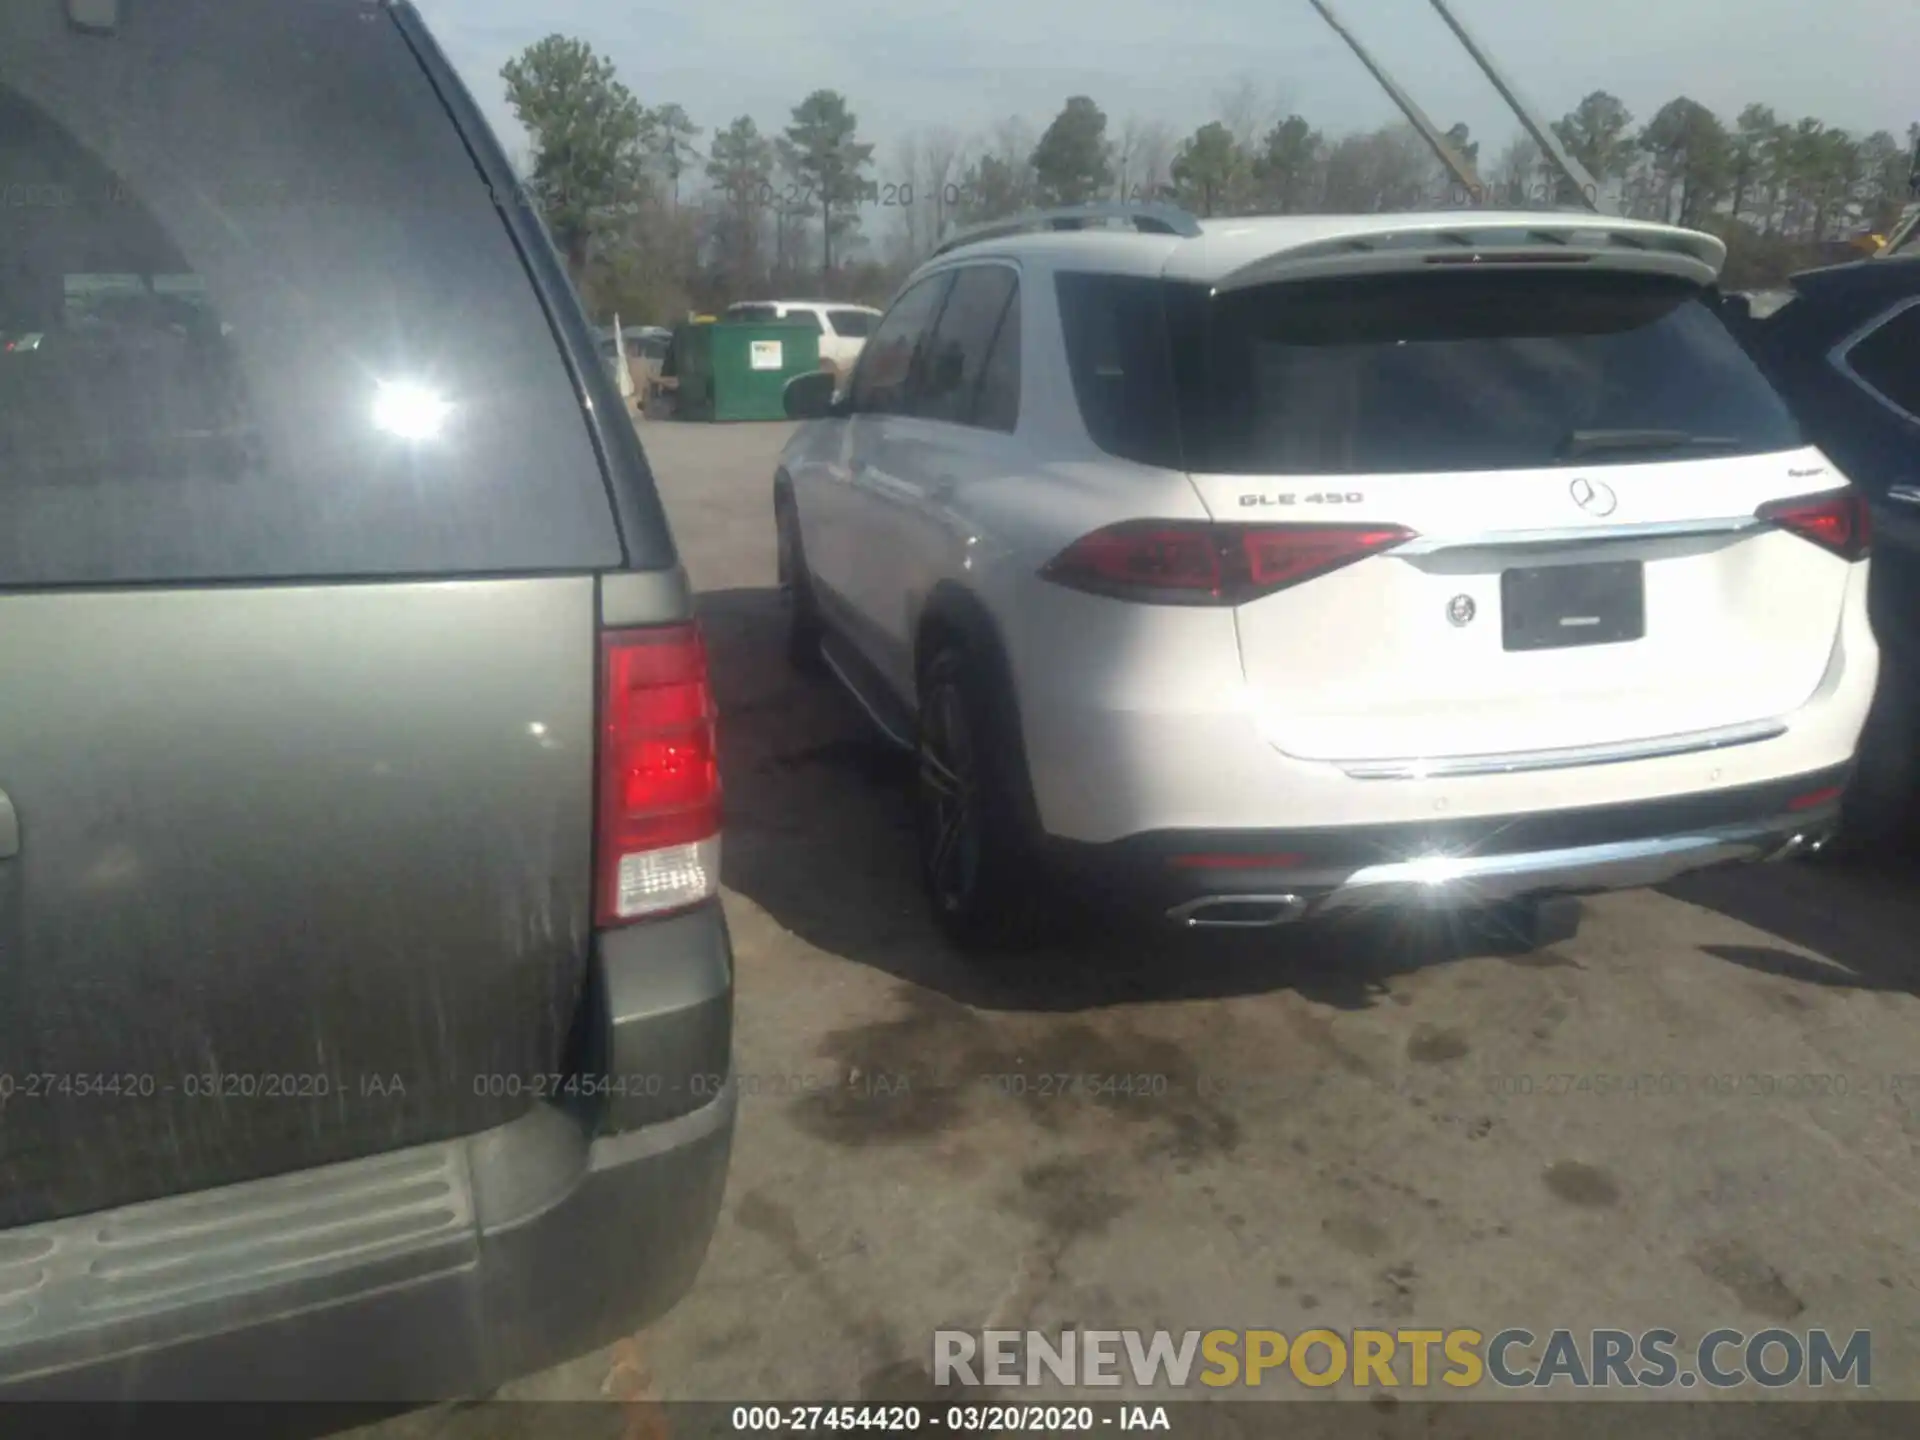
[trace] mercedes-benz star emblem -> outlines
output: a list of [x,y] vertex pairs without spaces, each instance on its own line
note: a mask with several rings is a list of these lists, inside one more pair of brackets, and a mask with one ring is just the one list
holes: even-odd
[[1604,517],[1613,513],[1618,504],[1617,496],[1609,485],[1579,476],[1570,483],[1569,490],[1572,498],[1580,507],[1596,517]]
[[1471,622],[1477,612],[1477,607],[1472,597],[1466,594],[1458,594],[1449,601],[1447,608],[1447,618],[1455,627],[1463,627]]

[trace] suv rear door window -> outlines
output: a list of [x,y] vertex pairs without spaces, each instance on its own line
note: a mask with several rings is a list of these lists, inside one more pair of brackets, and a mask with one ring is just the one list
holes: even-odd
[[903,293],[890,309],[862,350],[852,389],[852,408],[858,412],[888,414],[911,413],[919,367],[916,362],[939,314],[952,277],[950,270],[924,278]]
[[1144,464],[1177,467],[1181,461],[1165,319],[1166,283],[1155,278],[1099,273],[1059,272],[1055,282],[1071,377],[1082,418],[1093,442],[1110,454]]
[[957,273],[923,361],[923,378],[912,410],[923,418],[966,424],[973,423],[975,400],[984,364],[1004,314],[1017,289],[1017,275],[1010,267],[995,264],[968,266]]
[[43,334],[35,348],[0,352],[0,584],[8,586],[533,571],[619,565],[622,554],[598,460],[549,325],[487,187],[392,18],[360,7],[239,0],[179,0],[165,7],[125,6],[119,30],[101,37],[71,33],[57,2],[0,6],[0,173],[63,203],[0,209],[0,331]]
[[1203,473],[1342,474],[1490,470],[1777,452],[1805,443],[1785,404],[1694,286],[1664,277],[1612,273],[1489,272],[1376,276],[1278,285],[1209,298],[1194,287],[1170,287],[1167,302],[1186,468]]
[[1017,285],[1008,303],[981,375],[973,423],[983,428],[1011,433],[1017,428],[1022,381],[1021,358],[1021,294]]

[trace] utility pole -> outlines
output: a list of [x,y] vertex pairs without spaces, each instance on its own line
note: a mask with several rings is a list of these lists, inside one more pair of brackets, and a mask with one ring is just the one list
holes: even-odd
[[1598,213],[1602,211],[1597,182],[1565,147],[1549,125],[1543,123],[1496,66],[1490,56],[1454,14],[1445,0],[1430,0],[1433,6],[1518,118],[1530,137],[1562,177],[1567,180],[1586,207]]
[[1476,206],[1485,202],[1486,188],[1471,163],[1461,155],[1411,97],[1393,79],[1334,12],[1327,0],[1309,0],[1322,17],[1353,51],[1460,185],[1471,202]]

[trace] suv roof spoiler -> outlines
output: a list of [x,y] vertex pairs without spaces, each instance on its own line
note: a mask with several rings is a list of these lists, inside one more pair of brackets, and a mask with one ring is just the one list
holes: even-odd
[[1031,211],[961,231],[936,247],[929,259],[981,241],[1046,230],[1079,230],[1094,224],[1121,220],[1129,222],[1136,231],[1193,238],[1202,234],[1198,220],[1187,210],[1170,204],[1155,202],[1105,202],[1078,206],[1067,206]]
[[1440,222],[1414,220],[1405,227],[1324,239],[1275,250],[1234,268],[1215,282],[1215,289],[1232,289],[1317,275],[1372,273],[1450,265],[1498,268],[1564,265],[1670,274],[1704,286],[1715,284],[1726,259],[1726,245],[1711,234],[1587,213],[1499,218],[1464,211],[1459,219]]

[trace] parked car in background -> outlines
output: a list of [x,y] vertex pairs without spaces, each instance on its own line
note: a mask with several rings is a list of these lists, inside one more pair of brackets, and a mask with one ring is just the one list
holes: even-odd
[[410,1402],[476,1395],[646,1325],[692,1284],[718,1213],[733,1129],[730,939],[718,903],[719,790],[705,653],[662,504],[559,259],[475,103],[410,6],[245,1],[83,7],[36,1],[0,6],[0,175],[32,175],[115,203],[0,211],[8,332],[45,335],[33,354],[0,358],[0,1241],[0,1399]]
[[731,320],[772,321],[777,320],[812,324],[819,331],[821,365],[842,379],[851,371],[882,312],[871,307],[820,301],[755,301],[735,303],[726,310],[724,318]]
[[632,387],[632,397],[644,401],[660,376],[663,362],[672,338],[672,332],[662,327],[623,327],[618,339],[612,327],[604,327],[596,332],[599,351],[608,373],[618,382],[620,373],[619,359],[622,338],[625,346],[628,374]]
[[1861,489],[1872,509],[1875,549],[1868,600],[1882,656],[1879,690],[1862,742],[1858,776],[1847,801],[1846,830],[1850,841],[1868,847],[1914,836],[1920,812],[1920,774],[1915,763],[1920,743],[1920,252],[1798,273],[1784,291],[1747,297],[1743,328],[1750,346],[1787,399],[1810,437]]
[[664,372],[665,361],[672,343],[672,330],[662,327],[646,327],[628,341],[630,369],[639,395],[644,399],[654,392]]
[[1197,220],[1164,207],[1105,207],[1134,229],[1087,228],[1090,211],[1057,212],[948,242],[892,302],[843,395],[815,375],[789,382],[789,411],[806,420],[780,459],[771,495],[795,661],[832,670],[888,735],[916,754],[921,865],[935,915],[961,946],[991,948],[1025,941],[1057,905],[1050,877],[1073,878],[1104,907],[1145,908],[1183,926],[1258,927],[1383,907],[1437,907],[1491,917],[1528,944],[1565,925],[1569,896],[1654,884],[1695,868],[1817,849],[1834,826],[1878,668],[1866,603],[1868,529],[1862,497],[1805,434],[1709,303],[1726,250],[1715,237],[1652,223],[1526,212]]

